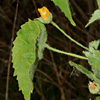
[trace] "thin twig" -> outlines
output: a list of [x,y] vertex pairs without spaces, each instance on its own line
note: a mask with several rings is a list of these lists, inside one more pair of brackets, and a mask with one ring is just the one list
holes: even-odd
[[16,21],[18,13],[18,8],[19,0],[17,0],[17,2],[15,14],[13,26],[12,31],[12,35],[10,49],[10,54],[8,64],[7,78],[6,87],[6,91],[5,100],[8,100],[8,96],[9,84],[9,77],[10,79],[9,75],[10,77],[10,72],[11,60],[12,56],[11,58],[12,50],[13,43],[15,30]]
[[88,21],[88,18],[84,12],[75,1],[76,0],[71,0],[71,2],[76,8],[78,12],[79,12],[86,22]]
[[36,78],[48,83],[50,83],[54,85],[59,88],[60,86],[57,82],[48,80],[49,79],[44,79],[44,78],[37,76],[33,76]]
[[37,16],[39,17],[39,13],[38,13],[36,4],[35,0],[32,0],[34,5]]
[[60,86],[58,87],[61,92],[61,99],[64,100],[65,100],[65,96],[63,87],[60,85],[62,85],[60,79],[59,75],[56,64],[55,63],[54,58],[52,52],[53,51],[50,51],[50,55],[53,63],[54,70],[56,74],[57,80]]
[[49,79],[49,80],[54,81],[51,77],[42,71],[38,69],[35,70],[40,73]]

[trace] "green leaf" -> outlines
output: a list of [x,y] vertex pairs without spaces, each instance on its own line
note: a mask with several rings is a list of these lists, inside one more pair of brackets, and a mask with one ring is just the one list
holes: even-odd
[[92,66],[92,70],[94,74],[95,74],[97,78],[100,78],[100,51],[98,50],[97,49],[99,45],[99,42],[100,40],[96,40],[98,41],[93,41],[89,43],[89,51],[85,51],[83,52],[88,58],[88,63]]
[[87,76],[92,80],[94,80],[93,75],[93,73],[89,71],[84,67],[81,65],[75,63],[71,61],[68,63],[72,66],[76,67],[77,69],[78,70]]
[[100,40],[95,40],[89,43],[89,50],[84,52],[83,50],[83,52],[88,58],[92,52],[93,53],[96,49],[97,51],[100,41]]
[[[43,42],[46,42],[47,37],[46,33],[46,29],[44,25],[40,22],[39,21],[35,21],[29,20],[29,21],[22,25],[20,30],[17,32],[17,36],[14,42],[13,41],[14,46],[12,50],[12,59],[14,71],[14,76],[18,75],[17,76],[17,78],[19,86],[19,90],[22,90],[22,92],[24,96],[25,100],[30,100],[30,95],[33,90],[33,84],[32,82],[35,70],[37,66],[39,59],[43,57],[44,56],[39,57],[41,56],[38,57],[38,49],[39,51],[39,55],[42,55],[43,51],[45,46],[44,45],[45,43]],[[43,41],[41,40],[41,43],[44,43],[43,44],[43,45],[41,44],[43,47],[39,47],[40,45],[39,38],[40,39],[43,39],[43,36],[40,34],[45,34],[44,40]]]
[[89,21],[85,27],[89,26],[90,24],[99,19],[100,19],[100,9],[96,9],[98,10],[95,10],[93,14],[92,15],[92,16]]
[[[88,57],[88,61],[91,66],[92,66],[92,70],[93,72],[96,76],[96,77],[100,78],[100,52],[97,50],[96,50],[92,53],[88,53],[90,54],[86,57]],[[86,53],[85,52],[85,54],[86,54]]]
[[84,67],[81,65],[77,64],[74,62],[71,61],[69,62],[70,66],[73,66],[77,68],[77,70],[78,70],[87,76],[92,80],[94,80],[93,75],[93,73],[89,71]]
[[97,3],[100,9],[100,0],[97,0]]
[[93,49],[96,50],[97,50],[100,42],[100,40],[95,40],[89,43],[89,50],[91,53]]
[[72,18],[69,6],[69,0],[50,0],[52,1],[56,4],[55,5],[59,6],[59,8],[63,11],[65,15],[69,20],[71,23],[71,24],[75,26],[76,25]]

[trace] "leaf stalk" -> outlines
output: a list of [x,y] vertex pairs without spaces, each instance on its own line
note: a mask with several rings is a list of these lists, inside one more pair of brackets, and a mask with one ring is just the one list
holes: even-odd
[[69,39],[75,43],[79,46],[85,49],[86,50],[88,50],[88,48],[84,46],[72,38],[60,28],[57,24],[52,21],[51,24],[54,26],[60,31]]
[[88,58],[75,54],[67,52],[62,51],[52,47],[47,44],[45,44],[45,47],[48,48],[48,49],[58,53],[64,54],[70,56],[82,59],[88,60]]

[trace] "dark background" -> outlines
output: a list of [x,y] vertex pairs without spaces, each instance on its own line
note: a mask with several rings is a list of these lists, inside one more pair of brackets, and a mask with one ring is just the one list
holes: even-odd
[[[100,38],[100,22],[99,20],[95,22],[92,24],[87,28],[84,27],[87,23],[92,14],[98,7],[96,1],[97,0],[70,0],[70,4],[72,12],[72,16],[77,26],[73,27],[65,16],[58,7],[54,5],[54,3],[49,0],[18,0],[6,0],[0,0],[0,100],[5,100],[6,88],[7,77],[7,73],[10,56],[11,47],[12,41],[11,39],[15,39],[16,35],[16,33],[20,27],[20,25],[21,25],[28,21],[29,18],[32,19],[36,18],[40,16],[37,10],[37,8],[41,8],[42,6],[46,6],[51,12],[52,13],[54,18],[53,17],[54,22],[58,24],[63,30],[76,40],[83,44],[83,45],[88,47],[88,43],[93,40],[96,40]],[[87,61],[64,55],[55,53],[46,49],[45,48],[44,54],[44,58],[40,61],[36,70],[34,81],[34,91],[32,94],[32,100],[89,100],[89,98],[95,99],[95,95],[90,94],[90,93],[88,89],[88,85],[89,79],[84,75],[69,65],[68,62],[71,60],[76,62],[82,65],[86,68],[90,70],[91,70],[90,66],[88,65]],[[68,39],[54,27],[51,25],[46,25],[48,33],[48,39],[47,43],[51,45],[53,47],[55,47],[62,50],[75,53],[81,55],[83,55],[82,51],[84,50]],[[12,67],[12,63],[10,66],[10,75],[8,96],[8,100],[24,100],[23,96],[21,92],[22,91],[18,91],[18,83],[16,79],[17,78],[13,76],[14,69]],[[18,4],[18,8],[16,8],[17,3]],[[16,14],[16,9],[18,9],[18,11]],[[14,25],[14,18],[16,23]]]

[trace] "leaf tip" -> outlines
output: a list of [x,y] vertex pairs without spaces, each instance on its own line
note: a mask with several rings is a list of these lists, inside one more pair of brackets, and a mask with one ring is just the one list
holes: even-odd
[[76,24],[73,20],[72,25],[75,26],[76,26]]
[[88,24],[86,24],[85,27],[86,28],[90,25]]
[[70,66],[72,66],[72,61],[69,61]]

